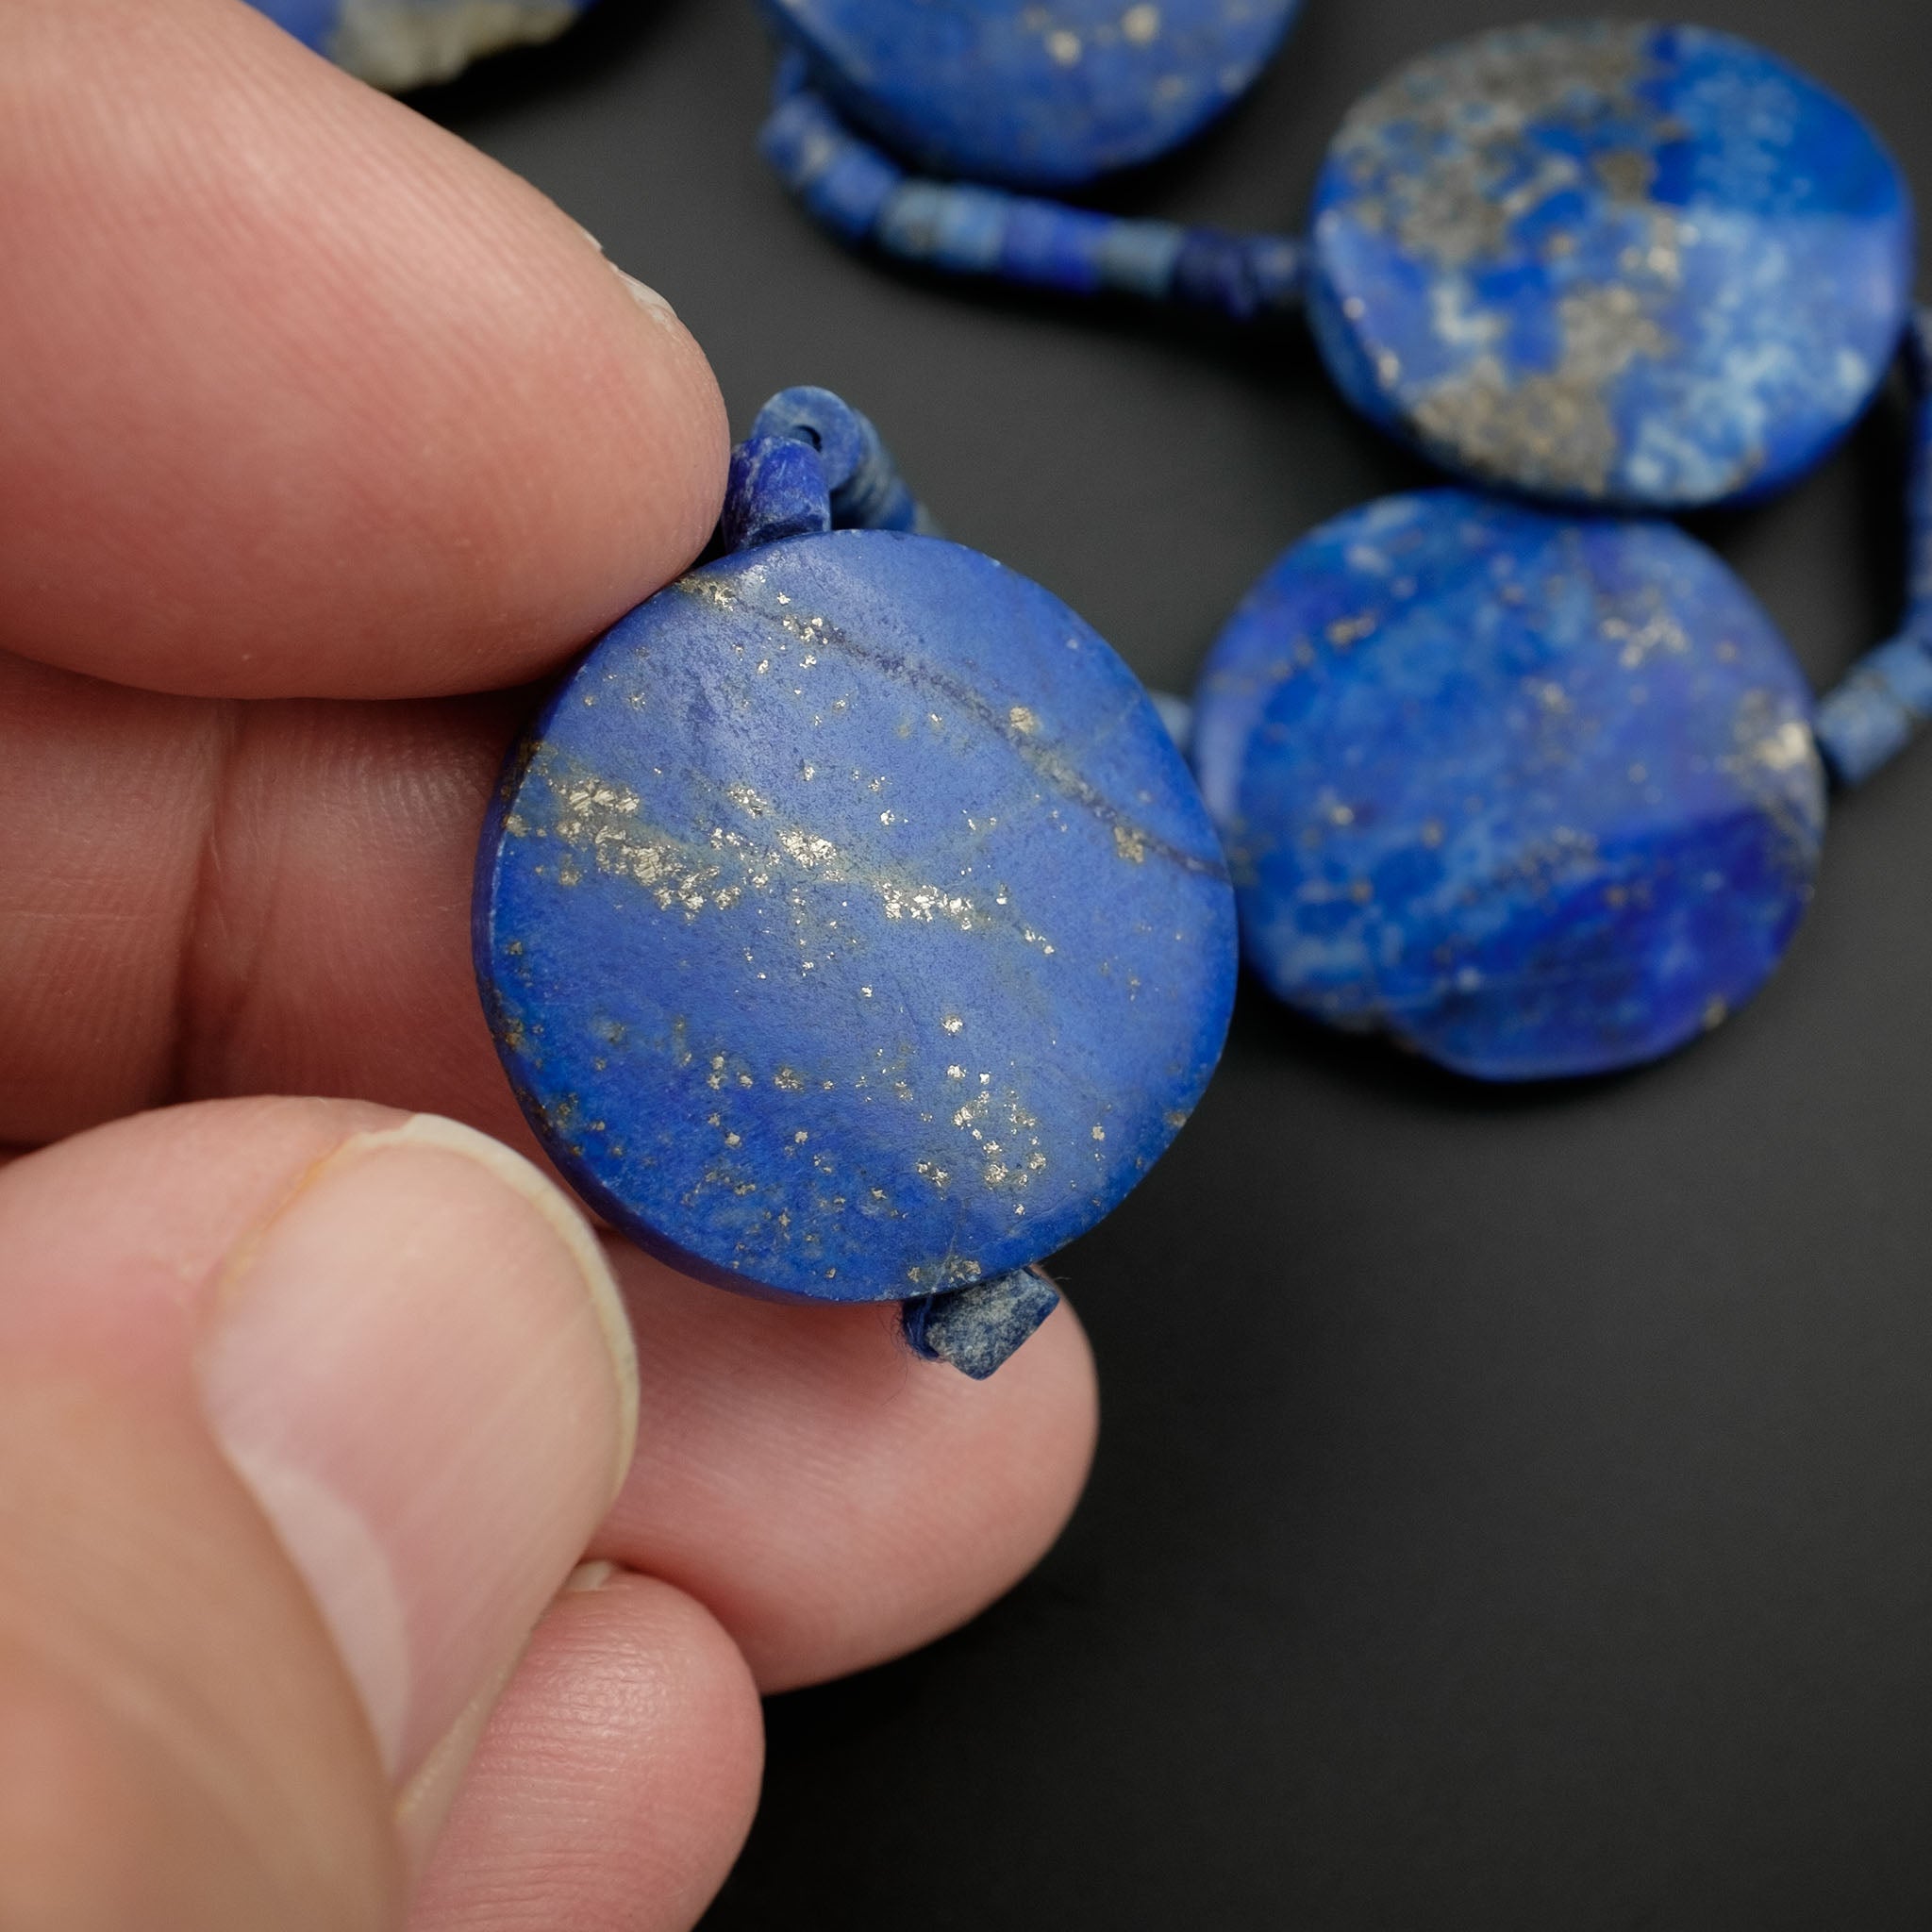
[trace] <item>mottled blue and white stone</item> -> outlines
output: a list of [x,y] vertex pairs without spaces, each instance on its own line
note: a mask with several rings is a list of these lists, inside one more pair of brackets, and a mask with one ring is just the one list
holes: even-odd
[[1824,822],[1824,787],[1803,675],[1762,610],[1717,557],[1670,524],[1564,517],[1446,489],[1380,501],[1325,525],[1284,555],[1252,591],[1213,648],[1197,694],[1192,756],[1236,877],[1246,956],[1280,998],[1346,1029],[1381,1030],[1457,1071],[1500,1081],[1597,1073],[1653,1059],[1716,1024],[1757,991],[1783,954],[1808,903]]
[[1071,185],[1157,156],[1190,138],[1246,90],[1275,49],[1300,0],[765,0],[784,37],[806,56],[812,83],[904,160],[933,173],[1036,188]]
[[[554,1158],[597,1209],[675,1264],[729,1287],[832,1301],[897,1300],[948,1291],[1024,1269],[1090,1227],[1123,1197],[1172,1140],[1207,1084],[1229,1017],[1237,956],[1233,902],[1223,857],[1190,774],[1136,679],[1093,631],[1048,591],[973,551],[912,533],[868,529],[784,538],[699,568],[609,631],[548,701],[507,773],[482,841],[475,904],[475,959],[493,1031],[522,1103]],[[989,1361],[1040,1316],[1037,1286],[1017,1301],[926,1310],[929,1349]]]
[[516,44],[547,41],[562,31],[585,11],[592,0],[252,0],[257,7],[308,45],[370,83],[392,92],[450,79],[475,58]]
[[1690,27],[1573,21],[1492,33],[1424,57],[1366,98],[1350,113],[1328,156],[1315,197],[1308,299],[1311,324],[1332,375],[1357,407],[1455,472],[1540,495],[1635,508],[1674,508],[1774,491],[1814,464],[1857,416],[1882,379],[1907,317],[1913,258],[1909,201],[1898,171],[1867,125],[1845,105],[1774,56],[1727,35]]

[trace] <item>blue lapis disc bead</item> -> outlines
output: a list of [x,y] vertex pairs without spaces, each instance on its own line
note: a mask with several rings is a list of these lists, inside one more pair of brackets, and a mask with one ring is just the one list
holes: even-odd
[[[1224,860],[1189,772],[1134,676],[1088,625],[1043,589],[972,550],[905,530],[854,529],[781,537],[702,566],[626,616],[598,642],[545,705],[508,766],[482,839],[475,909],[475,956],[491,1027],[522,1105],[554,1159],[597,1210],[675,1265],[733,1289],[828,1301],[908,1300],[913,1345],[980,1374],[1039,1322],[1052,1291],[1016,1274],[1099,1221],[1167,1146],[1206,1086],[1228,1023],[1236,959],[1234,907]],[[809,508],[774,450],[787,426],[775,405],[746,477],[769,476],[782,523]]]
[[1247,89],[1275,49],[1300,0],[765,0],[785,40],[805,55],[811,83],[905,161],[931,173],[1034,188],[1066,187],[1155,157],[1190,138]]
[[1453,1069],[1496,1081],[1602,1073],[1657,1058],[1716,1024],[1755,993],[1786,950],[1811,895],[1826,802],[1805,681],[1788,648],[1742,585],[1712,553],[1669,523],[1567,518],[1494,498],[1445,490],[1385,499],[1324,525],[1276,561],[1230,621],[1206,665],[1195,706],[1192,756],[1237,881],[1246,957],[1281,999],[1338,1027],[1381,1031]]
[[256,7],[312,48],[375,85],[394,92],[451,78],[474,58],[516,44],[545,41],[563,31],[586,10],[593,0],[251,0]]
[[1327,156],[1315,196],[1307,298],[1312,327],[1334,378],[1358,408],[1456,473],[1541,496],[1635,509],[1672,509],[1768,492],[1797,477],[1835,443],[1880,384],[1907,320],[1912,264],[1911,208],[1900,173],[1866,124],[1847,106],[1775,57],[1729,35],[1690,27],[1595,21],[1557,23],[1491,33],[1423,57],[1352,110]]

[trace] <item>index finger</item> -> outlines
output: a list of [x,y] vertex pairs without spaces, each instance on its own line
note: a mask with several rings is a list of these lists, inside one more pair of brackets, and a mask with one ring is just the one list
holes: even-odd
[[727,441],[722,403],[704,358],[665,305],[620,278],[579,227],[528,186],[414,113],[335,72],[238,0],[0,1],[0,204],[9,242],[0,312],[0,648],[128,684],[205,695],[421,696],[512,683],[541,672],[674,575],[704,544],[721,498]]

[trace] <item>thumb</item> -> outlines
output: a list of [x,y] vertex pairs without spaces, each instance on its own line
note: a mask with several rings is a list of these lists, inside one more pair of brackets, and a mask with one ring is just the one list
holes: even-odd
[[0,1923],[14,1932],[388,1927],[399,1920],[407,1880],[395,1820],[410,1781],[447,1734],[471,1735],[477,1691],[500,1681],[611,1499],[634,1436],[636,1369],[614,1289],[588,1227],[545,1179],[498,1144],[447,1122],[334,1102],[256,1101],[184,1108],[121,1122],[17,1162],[0,1175]]

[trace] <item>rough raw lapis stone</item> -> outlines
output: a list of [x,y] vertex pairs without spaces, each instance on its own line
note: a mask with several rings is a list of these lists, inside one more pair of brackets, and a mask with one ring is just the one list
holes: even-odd
[[1810,466],[1849,425],[1882,379],[1907,317],[1912,252],[1908,198],[1897,170],[1860,118],[1801,74],[1744,42],[1703,29],[1602,22],[1557,24],[1493,33],[1424,57],[1357,105],[1337,137],[1317,188],[1309,294],[1311,323],[1334,377],[1358,408],[1457,472],[1563,499],[1642,508],[1685,507],[1775,489]]
[[[1040,587],[970,550],[911,533],[859,529],[787,539],[709,563],[632,612],[601,641],[546,705],[508,769],[482,842],[475,908],[475,957],[492,1027],[523,1105],[558,1163],[593,1206],[668,1259],[725,1285],[836,1301],[915,1298],[1004,1274],[1046,1256],[1104,1216],[1167,1145],[1204,1089],[1223,1041],[1236,973],[1234,908],[1223,858],[1188,771],[1134,677],[1091,628]],[[1029,1312],[954,1323],[968,1354]]]
[[1601,1072],[1654,1058],[1715,1024],[1755,991],[1780,958],[1807,904],[1822,836],[1825,795],[1801,674],[1766,616],[1714,555],[1667,523],[1571,520],[1449,489],[1381,501],[1327,524],[1277,560],[1229,623],[1206,665],[1196,705],[1192,754],[1237,879],[1246,954],[1276,994],[1332,1024],[1387,1032],[1454,1068],[1491,1079],[1520,1079]]
[[1063,186],[1149,158],[1186,140],[1245,91],[1272,53],[1296,10],[1296,0],[766,0],[784,35],[807,56],[812,82],[906,160],[932,172],[1032,187]]
[[474,58],[514,44],[549,40],[575,21],[592,0],[253,0],[253,4],[308,45],[374,84],[393,91],[449,79]]

